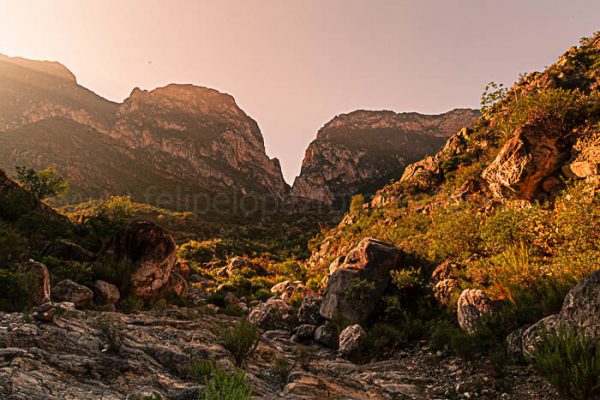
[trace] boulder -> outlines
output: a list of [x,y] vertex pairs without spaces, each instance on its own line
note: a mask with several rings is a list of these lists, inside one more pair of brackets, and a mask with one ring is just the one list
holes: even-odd
[[42,252],[42,256],[50,256],[67,261],[88,262],[93,260],[96,255],[79,245],[67,240],[56,240],[47,245]]
[[340,319],[351,322],[363,322],[367,320],[375,308],[382,294],[390,281],[390,271],[397,266],[400,256],[400,251],[391,244],[370,238],[366,238],[354,249],[349,252],[342,266],[330,276],[319,313],[326,319]]
[[339,338],[339,343],[338,356],[342,358],[348,359],[353,357],[361,347],[361,342],[366,335],[365,331],[360,325],[356,324],[347,327],[340,333]]
[[533,121],[518,128],[513,135],[502,148],[493,162],[483,171],[482,176],[487,182],[489,187],[494,195],[501,198],[515,198],[533,201],[542,190],[541,186],[544,180],[557,172],[570,157],[569,144],[567,137],[568,132],[550,129],[543,129],[543,125],[537,121]]
[[323,297],[316,295],[309,295],[304,297],[298,311],[298,319],[300,323],[309,324],[314,324],[316,325],[323,321],[323,319],[319,312],[323,299]]
[[595,271],[572,289],[565,297],[562,308],[558,314],[546,317],[527,328],[522,328],[512,332],[507,338],[508,346],[511,353],[515,355],[522,354],[528,357],[532,355],[535,346],[541,339],[542,331],[554,335],[563,329],[573,329],[595,340],[600,340],[600,271]]
[[297,318],[293,308],[289,306],[286,302],[280,299],[272,298],[267,301],[267,302],[259,304],[253,309],[248,318],[253,323],[265,330],[276,330],[280,329],[284,330],[288,330],[297,324]]
[[51,295],[53,301],[60,302],[68,302],[72,303],[79,308],[88,305],[93,300],[94,294],[92,290],[71,280],[67,279],[58,283],[52,290]]
[[316,326],[311,324],[302,324],[295,329],[295,333],[292,337],[292,341],[301,343],[309,341],[313,339],[315,330],[316,330]]
[[521,354],[527,357],[531,357],[535,347],[541,340],[543,333],[554,334],[558,332],[560,325],[559,319],[557,315],[551,315],[541,320],[525,329],[519,329],[511,333],[507,338],[507,345],[509,353],[513,355],[519,355]]
[[164,287],[169,283],[172,271],[177,261],[176,245],[172,236],[156,224],[145,221],[134,221],[122,229],[104,248],[101,255],[101,260],[117,267],[130,268],[132,272],[126,276],[124,282],[113,282],[122,288],[126,288],[127,293],[143,299],[148,299],[156,297]]
[[51,296],[50,281],[49,272],[46,266],[38,262],[30,261],[23,264],[19,269],[23,272],[31,275],[33,279],[33,286],[30,293],[31,299],[34,305],[39,305],[49,300]]
[[320,326],[315,329],[314,336],[314,340],[319,343],[333,349],[338,349],[338,343],[339,338],[336,329],[328,323],[325,324]]
[[94,294],[94,299],[97,304],[116,304],[120,299],[120,293],[118,288],[114,285],[110,283],[100,280],[94,282],[93,290]]
[[267,271],[260,265],[251,261],[248,259],[242,257],[236,256],[230,260],[228,265],[226,269],[227,275],[231,276],[235,271],[239,271],[248,268],[254,271],[258,275],[266,275]]
[[469,334],[475,333],[481,326],[484,322],[484,318],[493,316],[497,311],[495,306],[491,299],[481,290],[475,289],[465,289],[460,295],[457,306],[457,316],[460,327]]
[[569,326],[576,328],[576,330],[582,332],[589,337],[600,341],[600,270],[589,275],[581,282],[568,292],[564,300],[559,316],[560,323]]

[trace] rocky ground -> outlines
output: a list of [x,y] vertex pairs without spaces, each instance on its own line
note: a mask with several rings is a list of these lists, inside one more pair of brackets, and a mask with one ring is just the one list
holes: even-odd
[[[214,332],[222,324],[232,323],[233,318],[222,314],[209,305],[193,308],[170,308],[164,311],[129,314],[68,310],[51,322],[39,320],[42,316],[17,313],[0,313],[0,398],[9,400],[131,399],[158,391],[168,399],[196,399],[201,388],[186,377],[186,367],[191,359],[211,359],[227,367],[232,367],[231,357]],[[311,360],[299,360],[299,345],[291,340],[288,330],[265,331],[257,351],[248,364],[247,369],[256,399],[545,399],[556,397],[551,388],[528,367],[508,366],[501,378],[496,377],[486,359],[468,362],[444,352],[432,352],[423,344],[405,350],[387,360],[358,365],[336,357],[335,351],[313,344],[304,352],[311,355]],[[122,331],[119,349],[111,348],[109,338],[98,321],[109,317],[118,322]],[[290,369],[283,375],[273,367],[276,359],[288,359]]]

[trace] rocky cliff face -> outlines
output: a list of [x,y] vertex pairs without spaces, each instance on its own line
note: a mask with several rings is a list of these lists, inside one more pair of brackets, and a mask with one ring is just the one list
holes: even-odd
[[239,108],[232,97],[214,90],[190,85],[171,85],[151,91],[134,90],[122,105],[111,102],[78,85],[73,74],[60,64],[19,59],[0,56],[0,167],[10,171],[17,165],[27,165],[39,168],[54,166],[69,180],[72,191],[68,202],[119,194],[129,194],[136,200],[173,208],[211,207],[214,197],[220,196],[219,211],[231,210],[242,197],[252,196],[259,202],[267,198],[281,200],[289,189],[283,179],[278,161],[266,155],[263,139],[257,124]]
[[439,150],[447,138],[461,128],[472,124],[479,114],[476,110],[464,109],[458,109],[439,115],[424,115],[416,113],[396,113],[389,111],[358,111],[338,116],[321,128],[306,152],[300,176],[295,181],[291,192],[292,198],[308,200],[331,204],[336,200],[363,192],[371,192],[393,179],[400,177],[405,166]]

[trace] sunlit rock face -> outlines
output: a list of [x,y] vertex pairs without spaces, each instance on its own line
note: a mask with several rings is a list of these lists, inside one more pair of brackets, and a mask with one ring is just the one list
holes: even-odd
[[391,179],[398,179],[407,165],[441,149],[446,139],[463,127],[471,125],[480,114],[475,110],[465,109],[457,109],[440,115],[424,115],[416,113],[397,113],[390,111],[357,111],[336,117],[319,130],[317,137],[310,145],[306,152],[300,176],[295,180],[291,193],[292,198],[309,200],[328,204],[357,193],[369,193],[386,184]]

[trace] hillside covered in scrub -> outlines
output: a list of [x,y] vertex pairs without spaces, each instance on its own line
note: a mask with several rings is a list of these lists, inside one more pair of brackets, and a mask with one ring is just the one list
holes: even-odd
[[[117,195],[54,209],[47,205],[26,176],[19,183],[0,172],[0,398],[13,400],[48,399],[218,400],[275,399],[564,399],[593,400],[600,398],[600,33],[570,48],[544,71],[524,75],[508,90],[491,83],[482,97],[481,115],[456,131],[438,152],[404,167],[401,178],[369,195],[369,191],[355,196],[346,214],[332,226],[336,211],[274,214],[260,221],[238,218],[226,224],[189,211],[172,211]],[[156,104],[182,106],[171,94],[199,90],[173,87],[151,92],[136,92],[120,107],[118,128],[127,134],[132,126],[159,125],[171,114]],[[46,70],[74,93],[74,78],[58,65],[35,65]],[[1,137],[34,124],[66,123],[62,114],[8,129]],[[245,131],[258,145],[263,141],[250,122]],[[155,156],[161,153],[151,134],[146,144]],[[91,143],[99,148],[115,138],[110,135]],[[229,112],[232,100],[213,93]],[[167,114],[164,120],[159,114],[143,112],[155,106]],[[164,135],[179,128],[170,125],[159,131]],[[117,105],[101,102],[108,112]]]

